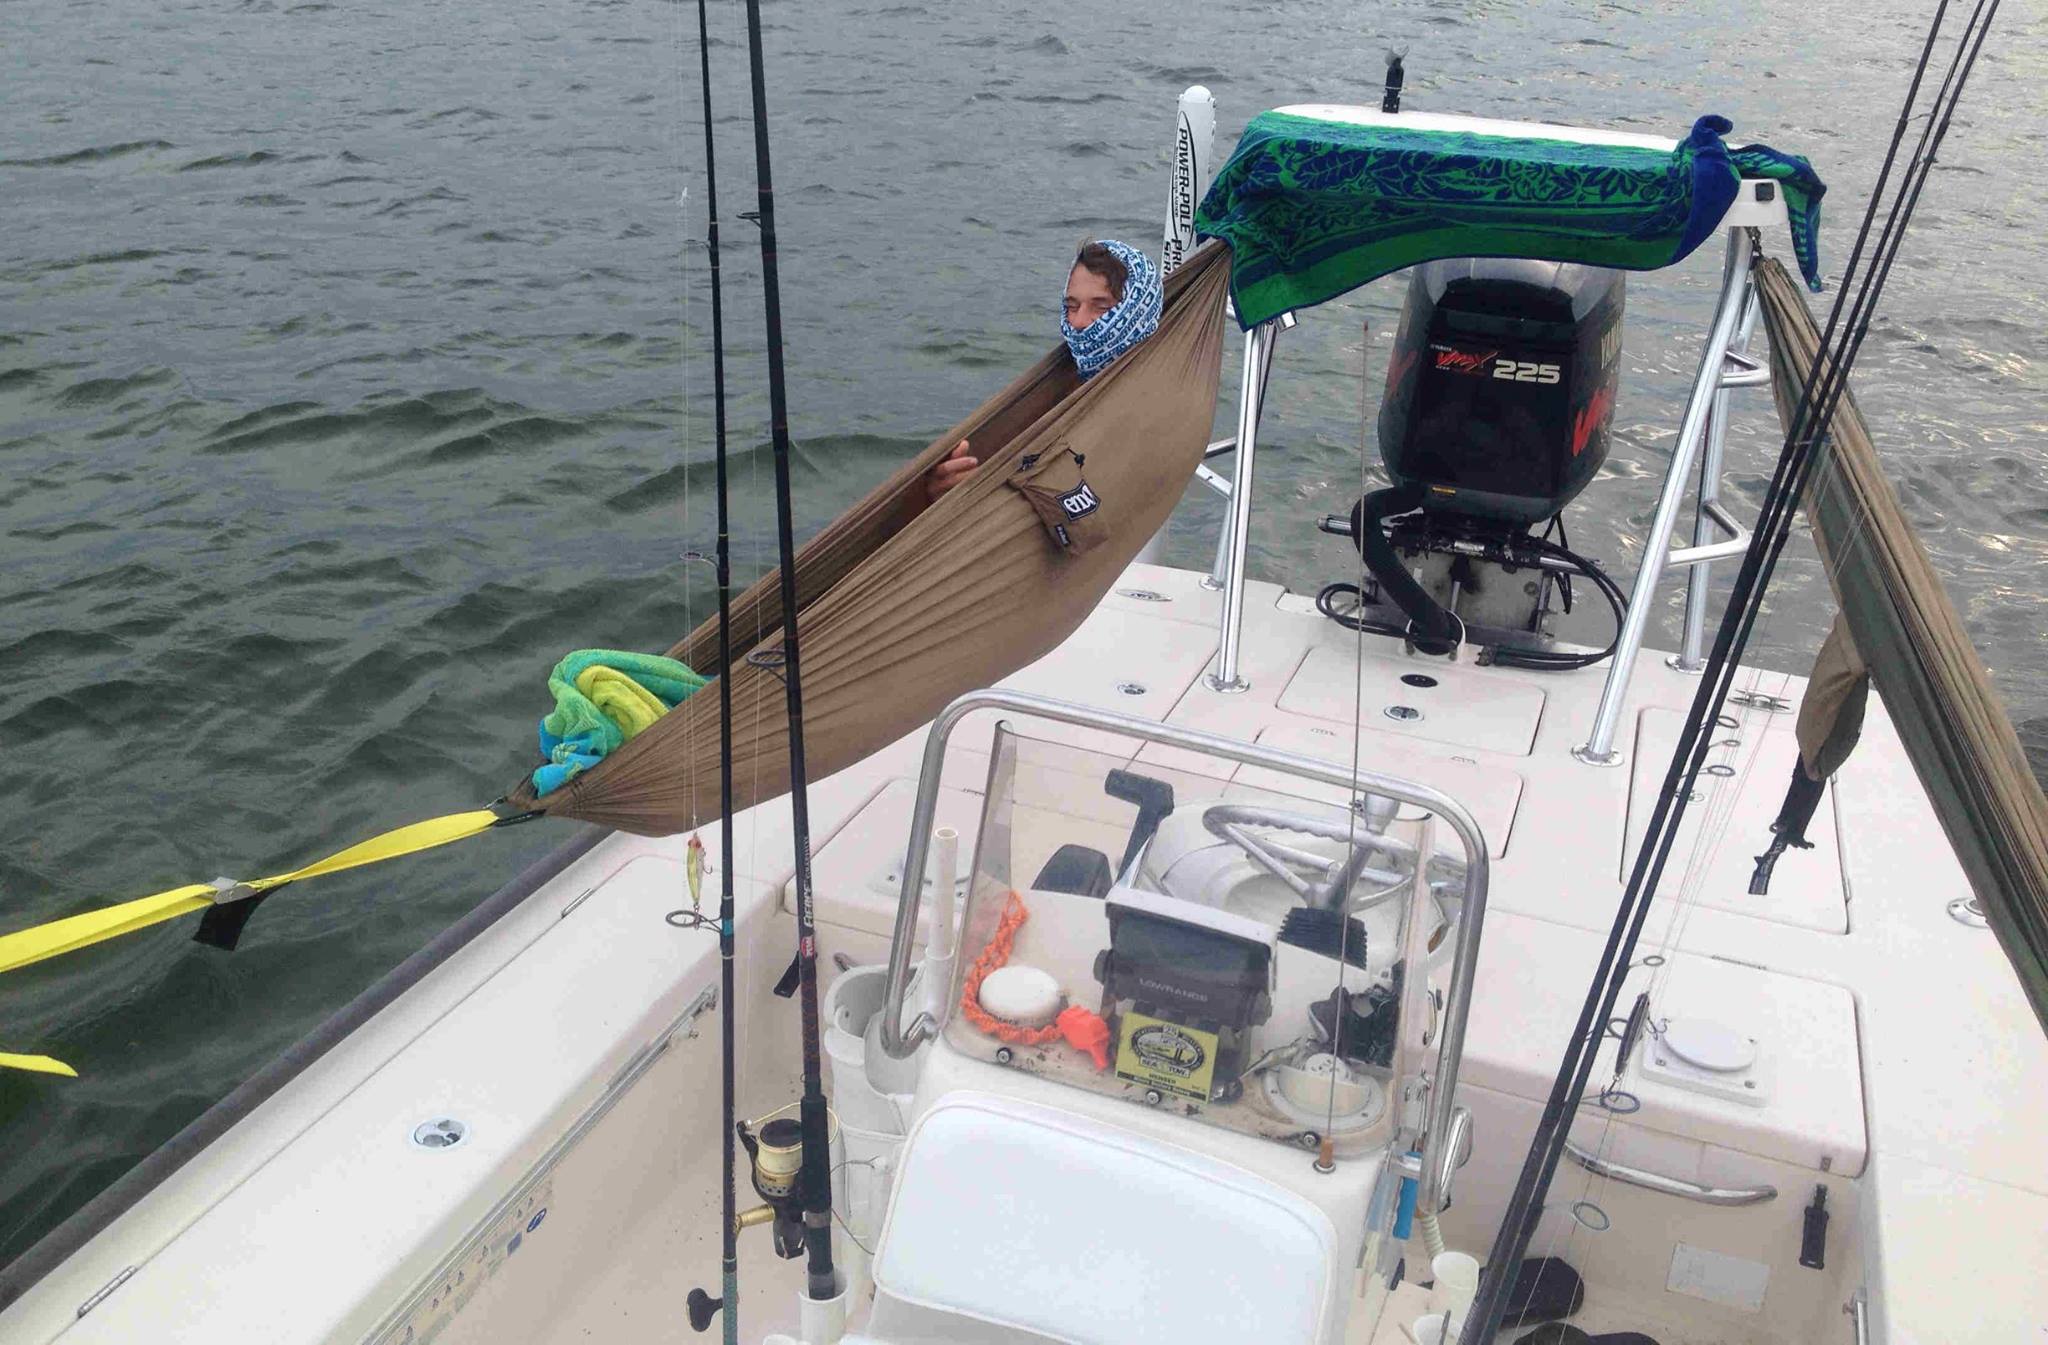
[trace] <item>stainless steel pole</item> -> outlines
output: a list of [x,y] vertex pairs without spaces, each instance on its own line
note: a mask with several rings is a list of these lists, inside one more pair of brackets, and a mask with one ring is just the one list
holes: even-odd
[[[1232,548],[1234,513],[1227,508],[1223,525],[1219,530],[1211,572],[1200,581],[1201,586],[1212,591],[1222,591],[1226,585],[1228,564]],[[1260,402],[1270,372],[1274,331],[1269,331],[1262,354],[1260,381]],[[1235,437],[1210,446],[1209,459],[1219,455],[1219,446],[1225,444],[1230,446],[1228,451],[1236,452],[1240,441]],[[1253,333],[1247,332],[1245,358],[1249,367]],[[1229,500],[1235,486],[1225,482],[1220,491]]]
[[1743,310],[1743,294],[1750,281],[1745,229],[1728,229],[1728,256],[1718,308],[1705,346],[1663,488],[1644,547],[1643,556],[1588,742],[1573,749],[1573,756],[1584,763],[1606,766],[1618,765],[1624,755],[1612,747],[1630,677],[1643,640],[1659,581],[1665,569],[1678,513],[1724,370],[1725,358]]
[[1225,531],[1219,546],[1223,600],[1217,668],[1205,678],[1212,690],[1234,693],[1249,688],[1238,672],[1245,585],[1245,571],[1259,422],[1276,321],[1267,321],[1247,331],[1241,379],[1236,469]]
[[[1720,379],[1711,410],[1705,451],[1702,460],[1694,533],[1694,548],[1707,546],[1715,540],[1716,525],[1709,512],[1719,502],[1724,466],[1724,447],[1732,384],[1727,376]],[[1675,670],[1691,673],[1703,668],[1704,626],[1712,561],[1703,561],[1689,567],[1687,599],[1680,653],[1668,661]],[[1746,354],[1758,318],[1759,300],[1753,283],[1745,285],[1742,320],[1730,350]]]
[[1228,503],[1234,491],[1234,486],[1228,478],[1212,473],[1221,484],[1218,488],[1226,501],[1226,508],[1222,525],[1218,531],[1211,571],[1199,581],[1201,587],[1214,591],[1220,591],[1224,588],[1231,545],[1231,527],[1232,513]]

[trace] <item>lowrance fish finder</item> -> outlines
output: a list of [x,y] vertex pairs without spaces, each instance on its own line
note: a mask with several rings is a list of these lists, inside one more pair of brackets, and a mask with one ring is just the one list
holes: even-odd
[[1111,1024],[1115,1076],[1160,1100],[1171,1097],[1204,1103],[1231,1099],[1238,1092],[1248,1030],[1270,1018],[1274,951],[1270,927],[1221,910],[1128,887],[1118,887],[1105,898],[1111,946],[1096,956],[1095,975],[1104,987],[1103,1015]]

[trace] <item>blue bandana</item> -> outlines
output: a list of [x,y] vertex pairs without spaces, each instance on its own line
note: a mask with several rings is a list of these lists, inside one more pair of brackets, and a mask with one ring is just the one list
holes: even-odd
[[1100,240],[1127,268],[1123,297],[1111,310],[1084,329],[1075,330],[1062,315],[1060,330],[1084,379],[1092,377],[1116,358],[1155,332],[1162,312],[1162,284],[1158,268],[1143,252],[1117,240]]

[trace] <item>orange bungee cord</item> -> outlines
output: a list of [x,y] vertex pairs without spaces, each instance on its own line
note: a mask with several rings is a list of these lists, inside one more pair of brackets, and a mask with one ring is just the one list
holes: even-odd
[[1026,1028],[998,1019],[982,1008],[979,1002],[979,991],[985,977],[1008,964],[1017,932],[1029,917],[1029,912],[1013,890],[1007,896],[1003,913],[993,937],[972,963],[964,980],[960,1006],[968,1021],[981,1031],[1012,1045],[1040,1045],[1059,1039],[1061,1031],[1057,1023],[1037,1028]]

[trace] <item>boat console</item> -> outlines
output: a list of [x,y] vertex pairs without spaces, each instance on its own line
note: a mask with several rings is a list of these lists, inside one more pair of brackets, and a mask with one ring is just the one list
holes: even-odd
[[[941,1037],[961,1057],[1030,1073],[1063,1086],[1316,1153],[1326,1141],[1350,1154],[1385,1142],[1394,1127],[1393,1095],[1420,1059],[1425,975],[1403,975],[1450,949],[1455,902],[1416,894],[1419,856],[1429,856],[1429,823],[1261,793],[1179,803],[1165,782],[1154,781],[1172,812],[1154,817],[1100,788],[1105,778],[1128,778],[1114,757],[1079,751],[999,729],[961,924],[958,994],[948,994]],[[1110,885],[1074,881],[1076,851],[1136,853]],[[1081,871],[1107,875],[1106,860]]]
[[[1264,1240],[1294,1238],[1317,1254],[1285,1259],[1291,1314],[1275,1319],[1249,1287],[1233,1300],[1263,1315],[1262,1339],[1341,1339],[1356,1266],[1389,1271],[1415,1211],[1427,1222],[1442,1207],[1459,1138],[1448,1102],[1455,1081],[1488,865],[1485,842],[1463,806],[1432,788],[1275,750],[1014,692],[964,696],[937,719],[927,746],[888,966],[848,970],[828,1000],[834,1103],[863,1190],[843,1194],[850,1219],[879,1227],[872,1340],[933,1330],[933,1314],[1066,1338],[1065,1316],[1115,1314],[1117,1295],[1018,1293],[1014,1276],[969,1273],[991,1244],[1006,1247],[1005,1264],[1060,1268],[1078,1284],[1170,1285],[1199,1260],[1244,1268],[1264,1264]],[[997,724],[964,882],[946,870],[922,882],[949,734],[979,708],[1133,739],[1124,752],[1096,751]],[[1213,755],[1300,783],[1305,792],[1137,769],[1131,751],[1147,742]],[[1170,1230],[1109,1237],[1140,1205],[1157,1209]],[[1146,1309],[1117,1339],[1152,1339],[1176,1318]],[[939,903],[922,963],[913,971],[926,891]],[[1303,795],[1333,785],[1349,803]]]

